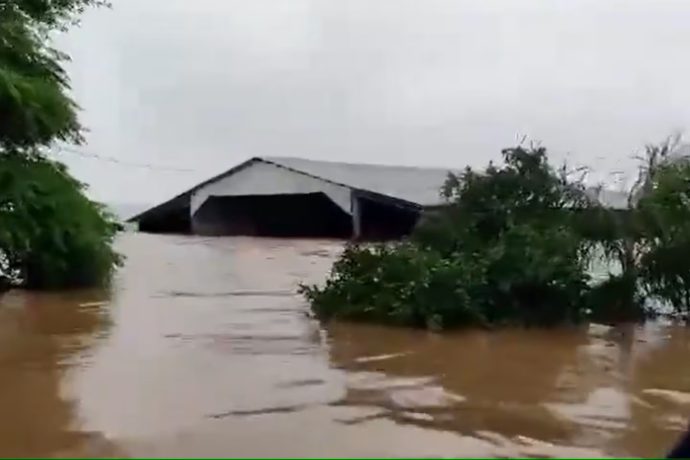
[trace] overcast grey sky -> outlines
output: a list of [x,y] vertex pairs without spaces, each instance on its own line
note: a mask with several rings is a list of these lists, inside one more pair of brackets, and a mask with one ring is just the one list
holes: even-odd
[[633,168],[629,156],[645,144],[690,126],[690,1],[680,0],[215,0],[112,0],[113,9],[87,13],[81,26],[59,41],[73,56],[72,71],[75,96],[83,108],[83,122],[90,130],[84,151],[120,158],[124,161],[194,169],[190,172],[152,170],[108,163],[65,154],[60,155],[98,200],[149,203],[160,201],[198,181],[255,155],[285,155],[319,159],[458,167],[484,164],[524,135],[541,141],[559,157],[607,171]]

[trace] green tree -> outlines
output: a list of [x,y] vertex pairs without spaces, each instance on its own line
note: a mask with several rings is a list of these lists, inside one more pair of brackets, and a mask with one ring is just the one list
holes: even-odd
[[84,195],[84,186],[70,176],[64,166],[47,158],[43,151],[59,142],[78,144],[84,141],[77,114],[78,108],[70,96],[69,79],[63,65],[69,57],[53,48],[50,37],[55,30],[63,30],[72,25],[85,8],[104,4],[97,0],[0,0],[0,278],[5,279],[0,284],[20,283],[28,287],[39,288],[91,285],[107,281],[119,258],[110,248],[116,227],[111,216]]

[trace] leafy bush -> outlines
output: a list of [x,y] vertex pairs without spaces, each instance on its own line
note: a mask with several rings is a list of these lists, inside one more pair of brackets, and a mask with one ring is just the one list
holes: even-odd
[[596,213],[597,219],[589,219],[577,230],[584,230],[583,235],[602,246],[606,259],[617,262],[621,273],[613,275],[594,292],[592,297],[599,306],[599,315],[614,320],[636,320],[655,315],[649,300],[660,300],[671,305],[677,312],[687,314],[690,310],[690,260],[685,256],[690,250],[690,165],[688,158],[675,155],[674,148],[678,141],[670,139],[659,145],[649,145],[642,159],[638,179],[627,195],[627,209],[614,211],[601,208]]
[[485,319],[473,303],[467,287],[476,285],[474,278],[482,278],[482,266],[473,266],[469,263],[462,264],[457,260],[441,258],[437,252],[421,250],[411,244],[403,243],[391,246],[380,245],[372,247],[349,246],[333,266],[332,275],[324,288],[302,286],[303,292],[312,303],[317,314],[322,317],[336,316],[358,321],[367,321],[417,327],[441,328],[470,323],[484,324]]
[[582,186],[568,180],[566,174],[550,167],[544,148],[524,149],[520,147],[504,151],[505,163],[501,168],[491,165],[481,174],[468,169],[462,175],[450,175],[443,191],[449,205],[425,219],[408,242],[386,246],[348,248],[336,263],[324,287],[303,287],[303,291],[316,313],[322,316],[381,322],[418,327],[447,328],[468,325],[547,325],[580,321],[587,316],[587,298],[590,288],[587,267],[591,244],[572,229],[572,210],[589,205]]
[[29,288],[47,288],[88,286],[102,284],[108,280],[112,271],[120,260],[110,247],[116,231],[115,220],[103,207],[87,199],[82,192],[83,186],[67,174],[64,166],[37,155],[31,156],[0,155],[0,254],[5,261],[0,270],[14,282]]

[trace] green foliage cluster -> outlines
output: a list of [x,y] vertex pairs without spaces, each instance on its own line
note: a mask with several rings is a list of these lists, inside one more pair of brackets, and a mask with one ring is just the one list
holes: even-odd
[[503,151],[504,163],[501,167],[491,165],[481,173],[468,169],[460,175],[450,175],[442,191],[449,201],[448,206],[425,218],[408,242],[385,246],[351,246],[334,266],[331,276],[324,287],[304,286],[303,291],[317,313],[322,316],[381,322],[418,327],[447,328],[469,325],[547,325],[579,322],[587,316],[590,278],[587,269],[592,243],[574,230],[575,210],[586,207],[590,201],[579,182],[568,180],[564,170],[557,170],[549,164],[545,148],[516,148]]
[[596,219],[586,223],[582,228],[587,229],[586,235],[601,245],[607,258],[617,263],[621,272],[612,276],[602,285],[599,293],[611,301],[601,303],[608,306],[605,317],[613,319],[640,319],[655,313],[645,306],[648,300],[657,300],[672,306],[676,314],[687,317],[690,312],[690,259],[686,255],[690,249],[690,159],[676,155],[674,142],[669,140],[661,144],[647,146],[640,168],[638,179],[629,192],[626,209],[616,212],[599,209]]
[[399,325],[437,329],[471,323],[484,324],[486,319],[474,303],[468,288],[477,285],[483,270],[482,266],[472,266],[471,262],[441,257],[437,252],[424,250],[413,244],[403,243],[395,246],[377,245],[373,247],[349,246],[334,265],[331,277],[323,288],[303,286],[303,291],[312,302],[315,310],[322,317],[338,317],[361,321],[369,321]]
[[642,226],[647,229],[643,239],[643,245],[638,264],[639,279],[647,294],[666,301],[672,305],[677,312],[687,316],[690,311],[690,239],[690,163],[686,158],[675,161],[666,162],[656,168],[650,180],[651,184],[649,192],[641,198],[636,208],[637,213],[643,222]]
[[42,152],[57,142],[82,143],[82,128],[78,121],[76,105],[69,95],[69,79],[63,66],[68,57],[51,46],[50,34],[56,30],[63,30],[73,23],[84,8],[103,4],[97,0],[0,0],[0,288],[18,284],[30,288],[55,288],[93,285],[106,282],[120,258],[110,249],[115,230],[114,219],[100,205],[89,200],[84,193],[84,186],[69,175],[64,165],[48,159]]
[[63,165],[38,156],[0,155],[0,252],[4,257],[3,271],[15,283],[19,282],[28,288],[38,289],[88,286],[99,285],[108,280],[120,258],[110,249],[116,230],[116,226],[112,217],[103,207],[89,200],[82,192],[83,186],[70,176]]
[[[678,312],[690,314],[690,216],[690,160],[670,160],[670,145],[649,148],[639,179],[630,192],[627,209],[607,209],[577,180],[570,180],[566,170],[550,166],[545,148],[514,148],[503,151],[504,163],[499,167],[491,164],[481,173],[468,169],[460,175],[450,175],[442,190],[449,204],[424,218],[408,241],[389,245],[350,245],[335,265],[325,286],[303,286],[301,290],[319,316],[437,329],[473,325],[479,326],[572,324],[588,319],[609,322],[641,320],[655,313],[645,305],[645,298],[655,298],[672,304]],[[589,268],[598,253],[621,268],[598,283],[589,276]]]
[[85,7],[99,3],[92,0],[0,0],[0,147],[4,151],[14,152],[48,145],[57,140],[77,143],[81,141],[81,128],[77,119],[77,106],[69,95],[69,79],[62,64],[69,57],[51,46],[50,33],[56,29],[65,29]]

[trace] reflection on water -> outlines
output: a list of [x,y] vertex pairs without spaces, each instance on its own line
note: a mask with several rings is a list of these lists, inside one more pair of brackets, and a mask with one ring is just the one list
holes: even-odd
[[0,383],[6,416],[0,423],[0,455],[253,456],[646,456],[663,454],[682,429],[690,412],[690,366],[686,366],[690,342],[689,329],[656,323],[641,327],[572,329],[552,331],[522,330],[460,332],[444,335],[366,325],[338,324],[321,325],[308,316],[306,305],[295,292],[298,283],[322,281],[340,248],[338,243],[326,241],[173,237],[126,235],[118,243],[128,259],[115,284],[111,300],[103,293],[34,294],[12,293],[0,298]]
[[102,309],[94,306],[94,301],[103,302],[105,293],[92,291],[57,294],[7,294],[1,299],[0,310],[0,406],[3,410],[3,416],[0,420],[0,456],[37,456],[78,454],[87,446],[94,453],[113,455],[117,451],[98,433],[90,433],[75,426],[76,418],[74,403],[63,387],[71,377],[71,369],[76,365],[86,367],[93,357],[89,353],[108,329],[108,321]]

